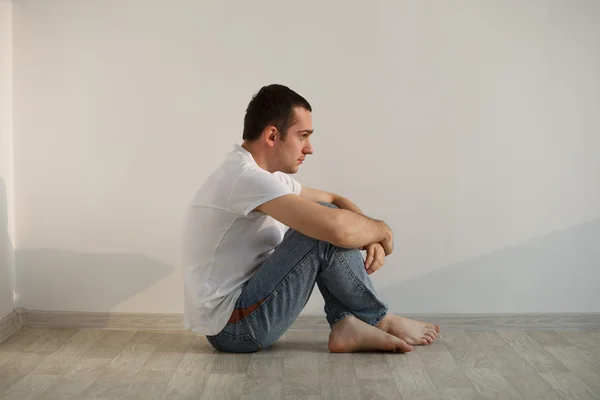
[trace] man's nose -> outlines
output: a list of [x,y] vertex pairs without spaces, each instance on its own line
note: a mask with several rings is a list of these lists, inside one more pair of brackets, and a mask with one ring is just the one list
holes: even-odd
[[313,154],[314,150],[312,145],[308,144],[310,145],[306,148],[305,149],[305,154]]

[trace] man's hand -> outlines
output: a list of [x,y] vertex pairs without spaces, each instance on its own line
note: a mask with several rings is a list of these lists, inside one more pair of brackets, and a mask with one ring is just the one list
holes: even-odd
[[379,243],[373,243],[362,248],[367,251],[365,262],[365,267],[369,275],[376,271],[383,266],[386,254],[383,246]]
[[381,222],[384,226],[386,231],[384,235],[384,239],[380,242],[385,252],[386,256],[390,255],[393,251],[394,246],[393,239],[393,234],[391,230],[388,225],[382,222]]

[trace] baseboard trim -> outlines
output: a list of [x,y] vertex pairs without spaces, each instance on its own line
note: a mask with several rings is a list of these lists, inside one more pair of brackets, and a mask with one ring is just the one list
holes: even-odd
[[15,309],[1,319],[0,320],[0,342],[5,340],[19,330],[23,325],[23,317],[20,309]]
[[[438,324],[444,329],[461,330],[495,330],[499,329],[546,330],[575,330],[600,329],[600,313],[557,313],[553,314],[402,314],[408,317]],[[22,324],[33,327],[95,328],[100,329],[129,330],[184,330],[182,314],[154,314],[132,313],[88,312],[21,310],[17,315]],[[329,330],[329,326],[324,317],[310,316],[300,316],[290,328],[294,330]]]
[[543,313],[537,314],[530,313],[526,314],[420,314],[403,314],[412,319],[430,320],[439,325],[448,328],[463,330],[500,330],[504,329],[535,330],[581,330],[600,329],[600,313]]
[[101,329],[128,330],[184,330],[182,314],[157,314],[135,313],[88,312],[52,311],[34,310],[26,310],[25,315],[25,322],[27,326],[36,327],[90,328]]

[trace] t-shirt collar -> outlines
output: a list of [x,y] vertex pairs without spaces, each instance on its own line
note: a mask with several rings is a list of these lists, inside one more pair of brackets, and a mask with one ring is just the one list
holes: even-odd
[[244,157],[252,159],[254,162],[254,159],[251,153],[244,148],[239,144],[237,144],[237,143],[233,145],[233,151],[242,154]]

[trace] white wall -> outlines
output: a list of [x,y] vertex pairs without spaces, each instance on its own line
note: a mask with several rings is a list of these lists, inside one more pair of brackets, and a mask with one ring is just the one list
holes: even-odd
[[11,140],[12,118],[12,33],[11,2],[7,0],[0,0],[0,320],[14,309],[13,295],[14,277],[13,224],[12,209],[12,149]]
[[[240,2],[235,6],[222,2],[115,0],[96,1],[58,0],[50,2],[19,0],[14,3],[14,100],[18,305],[34,309],[139,312],[183,312],[182,279],[179,248],[182,214],[195,189],[241,136],[244,109],[253,94],[264,84],[285,83],[306,97],[314,105],[315,152],[297,176],[306,185],[337,192],[355,201],[367,215],[386,220],[395,231],[397,251],[372,279],[393,310],[400,312],[600,312],[600,119],[600,1],[381,1],[377,2],[307,1],[291,5],[276,1]],[[306,314],[322,313],[322,301],[317,294],[309,303]]]

